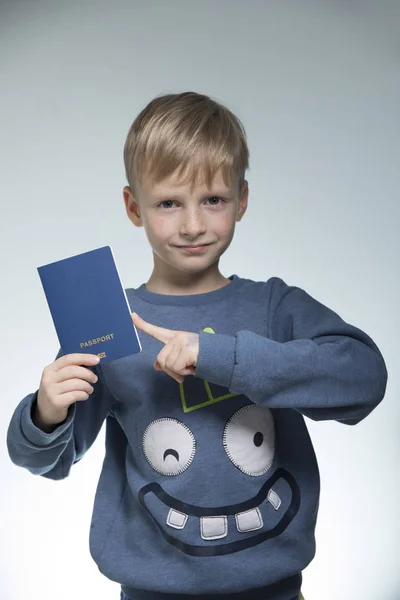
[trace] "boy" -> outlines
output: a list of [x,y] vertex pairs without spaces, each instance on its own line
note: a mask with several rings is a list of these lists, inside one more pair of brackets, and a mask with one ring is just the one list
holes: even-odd
[[136,326],[141,329],[142,353],[100,366],[93,355],[58,355],[54,363],[44,369],[38,391],[24,398],[14,413],[7,436],[11,460],[35,473],[54,479],[64,478],[91,445],[106,418],[106,453],[94,504],[89,550],[104,575],[121,584],[121,598],[135,600],[219,598],[293,600],[300,598],[301,572],[312,560],[315,550],[314,534],[319,500],[319,472],[304,416],[317,420],[333,419],[352,426],[367,416],[385,396],[387,374],[383,357],[372,339],[301,290],[275,277],[256,282],[234,275],[226,279],[219,270],[219,260],[234,236],[235,224],[246,214],[248,153],[245,133],[239,120],[227,108],[196,92],[157,97],[140,113],[128,133],[124,154],[128,184],[123,193],[127,214],[135,226],[144,227],[153,252],[154,267],[147,284],[126,291]]

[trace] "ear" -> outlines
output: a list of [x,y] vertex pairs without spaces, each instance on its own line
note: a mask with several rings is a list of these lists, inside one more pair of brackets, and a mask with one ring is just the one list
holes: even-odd
[[248,195],[249,191],[247,179],[246,181],[245,179],[242,189],[241,195],[239,199],[238,208],[236,218],[236,222],[240,222],[245,213],[247,209],[248,201]]
[[123,196],[125,204],[127,215],[133,224],[137,227],[143,226],[143,222],[141,216],[140,209],[137,201],[136,201],[132,191],[128,185],[123,188]]

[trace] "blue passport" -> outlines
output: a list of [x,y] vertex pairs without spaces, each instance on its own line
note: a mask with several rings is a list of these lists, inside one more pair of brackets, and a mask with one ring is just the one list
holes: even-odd
[[55,327],[63,354],[80,353],[94,354],[100,357],[101,362],[108,362],[140,352],[142,348],[137,332],[131,317],[131,312],[125,291],[122,285],[112,251],[109,246],[100,248],[45,265],[37,268]]

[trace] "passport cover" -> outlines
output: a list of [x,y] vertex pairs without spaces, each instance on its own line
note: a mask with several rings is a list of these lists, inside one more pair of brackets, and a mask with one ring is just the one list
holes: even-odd
[[106,246],[45,265],[37,268],[55,327],[63,354],[78,353],[96,354],[101,358],[100,362],[108,362],[140,352],[142,348],[137,332],[131,317],[131,312],[125,291],[122,285],[111,247]]

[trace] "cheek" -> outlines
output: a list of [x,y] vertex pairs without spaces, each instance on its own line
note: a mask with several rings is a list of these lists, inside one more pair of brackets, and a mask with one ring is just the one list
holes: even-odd
[[170,234],[171,225],[168,220],[160,216],[155,218],[150,219],[145,223],[145,227],[148,238],[150,242],[156,243],[164,240],[168,238]]
[[218,216],[220,217],[214,220],[214,229],[221,235],[226,235],[226,236],[230,235],[235,225],[235,214],[228,211]]

